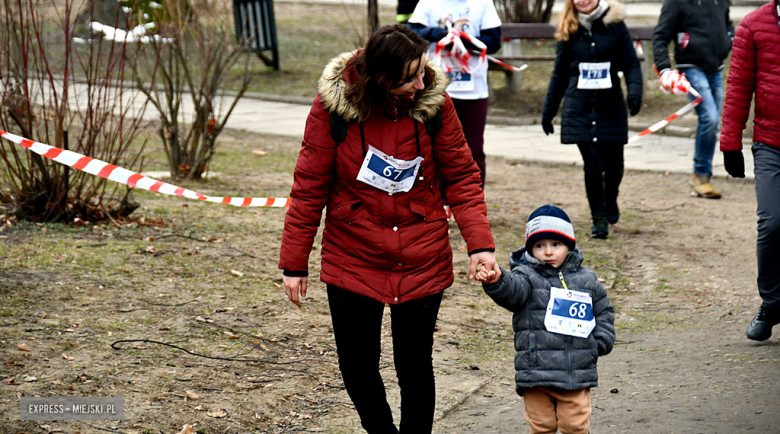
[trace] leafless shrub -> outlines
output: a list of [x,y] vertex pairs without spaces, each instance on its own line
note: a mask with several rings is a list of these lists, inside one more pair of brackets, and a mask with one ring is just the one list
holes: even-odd
[[501,18],[503,23],[549,23],[551,17],[554,0],[494,0],[494,3]]
[[[147,67],[158,68],[158,86],[149,86],[144,79],[151,74],[139,63],[136,76],[139,89],[147,95],[151,103],[161,115],[159,133],[163,142],[172,178],[200,179],[207,170],[216,149],[218,137],[239,100],[247,90],[251,81],[249,62],[250,56],[244,54],[244,46],[237,43],[233,32],[232,11],[228,3],[216,0],[202,0],[190,5],[187,11],[183,10],[182,3],[173,1],[164,4],[171,19],[160,24],[158,34],[161,38],[151,43]],[[239,89],[234,93],[227,92],[230,88]]]
[[[142,118],[146,103],[130,96],[131,92],[123,85],[130,58],[134,55],[135,47],[124,42],[97,40],[81,45],[73,43],[74,22],[71,18],[74,11],[75,0],[3,0],[0,10],[0,122],[1,129],[35,141],[70,150],[132,170],[137,165],[146,140]],[[77,170],[69,170],[63,165],[41,157],[15,144],[2,140],[0,147],[0,196],[11,205],[14,214],[21,218],[37,221],[72,221],[76,217],[86,221],[129,215],[137,206],[129,201],[127,187]],[[44,16],[41,11],[54,12]]]

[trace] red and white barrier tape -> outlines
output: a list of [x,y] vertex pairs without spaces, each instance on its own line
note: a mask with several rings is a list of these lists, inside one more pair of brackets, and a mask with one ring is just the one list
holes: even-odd
[[62,164],[111,181],[154,192],[193,199],[242,207],[290,207],[290,198],[251,198],[229,197],[209,197],[196,192],[151,178],[108,163],[70,151],[36,142],[4,131],[0,131],[0,137],[20,145],[42,156]]
[[[446,23],[449,33],[437,43],[432,60],[442,68],[446,73],[457,71],[469,73],[472,69],[469,65],[469,61],[472,57],[471,52],[465,46],[462,40],[466,40],[481,50],[479,56],[479,62],[477,66],[481,65],[486,61],[487,55],[487,47],[483,42],[460,30],[452,28],[452,23],[448,20]],[[452,43],[452,47],[448,50],[444,48]]]
[[[508,64],[494,57],[487,55],[487,60],[512,71],[516,71],[517,72],[525,70],[529,66],[526,64],[521,65],[523,66],[518,67]],[[474,50],[469,50],[473,53],[479,53],[478,51]]]
[[693,109],[701,103],[702,99],[701,95],[693,88],[689,86],[688,91],[698,99],[696,99],[677,111],[672,115],[661,121],[651,126],[645,130],[632,137],[628,141],[628,145],[644,137],[653,133],[666,126],[671,122],[681,116]]

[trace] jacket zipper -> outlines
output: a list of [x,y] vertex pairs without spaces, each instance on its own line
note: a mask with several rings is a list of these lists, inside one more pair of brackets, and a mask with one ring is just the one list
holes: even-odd
[[[567,368],[567,383],[570,390],[573,386],[572,377],[573,377],[572,358],[572,350],[571,346],[572,338],[571,336],[566,336],[566,346]],[[558,271],[558,276],[563,288],[569,290],[564,279],[562,271]]]
[[563,286],[563,289],[568,289],[568,288],[564,280],[564,278],[561,270],[558,274],[559,278],[559,279]]

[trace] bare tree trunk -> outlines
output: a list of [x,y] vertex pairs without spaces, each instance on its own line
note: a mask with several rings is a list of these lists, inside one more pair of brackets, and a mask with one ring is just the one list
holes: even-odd
[[494,0],[494,2],[503,22],[508,23],[548,23],[551,17],[554,0]]
[[367,18],[369,38],[379,27],[378,4],[378,0],[368,0],[368,16]]

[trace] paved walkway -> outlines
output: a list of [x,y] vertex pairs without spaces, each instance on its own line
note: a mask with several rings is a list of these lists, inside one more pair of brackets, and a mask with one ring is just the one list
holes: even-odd
[[[545,136],[540,125],[522,126],[487,125],[485,136],[485,151],[488,155],[521,160],[582,165],[582,160],[576,145],[560,145],[559,126],[556,126],[556,135]],[[228,122],[227,127],[261,133],[303,137],[305,120],[311,107],[304,105],[283,103],[244,98],[239,103]],[[627,146],[625,150],[625,165],[627,169],[640,170],[650,170],[664,172],[691,173],[693,163],[694,139],[666,136],[656,133]],[[716,151],[714,165],[715,176],[726,176],[721,153]],[[752,178],[753,161],[751,152],[745,151],[747,177]],[[686,101],[681,100],[681,107]]]
[[[627,16],[659,16],[660,14],[662,3],[628,3],[624,4]],[[278,2],[291,3],[326,3],[341,4],[343,3],[348,5],[363,6],[367,4],[366,0],[274,0]],[[730,17],[737,20],[741,19],[756,7],[738,6],[732,6],[730,9]],[[378,0],[378,4],[382,6],[396,8],[398,3],[398,0]],[[564,1],[556,1],[553,7],[553,12],[557,13],[562,10]]]

